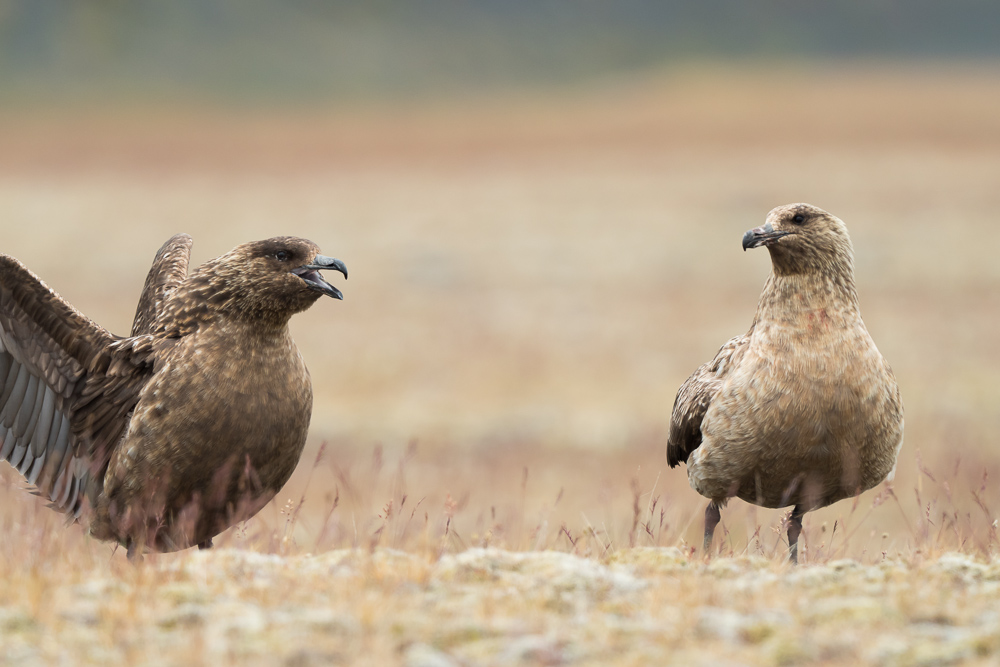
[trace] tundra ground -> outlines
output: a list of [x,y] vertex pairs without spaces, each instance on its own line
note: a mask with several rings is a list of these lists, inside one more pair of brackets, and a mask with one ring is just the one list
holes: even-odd
[[[121,550],[91,540],[28,494],[8,467],[0,491],[0,645],[11,664],[88,662],[252,664],[717,664],[945,664],[995,661],[1000,653],[998,541],[1000,398],[1000,212],[1000,74],[985,68],[905,70],[859,66],[851,69],[720,72],[693,70],[593,89],[414,106],[291,110],[6,114],[0,139],[0,250],[17,257],[83,312],[115,333],[126,333],[148,264],[159,245],[176,231],[192,233],[197,263],[248,240],[283,234],[307,236],[350,267],[344,302],[323,301],[293,321],[293,332],[311,371],[316,395],[310,445],[292,481],[258,517],[216,539],[217,551],[153,556],[132,568]],[[708,564],[698,550],[705,502],[664,459],[666,425],[677,386],[729,338],[748,329],[769,264],[766,252],[741,253],[740,237],[776,204],[811,202],[843,218],[852,233],[862,311],[869,330],[896,372],[906,409],[906,435],[895,482],[805,517],[803,568],[785,565],[784,512],[729,503]]]

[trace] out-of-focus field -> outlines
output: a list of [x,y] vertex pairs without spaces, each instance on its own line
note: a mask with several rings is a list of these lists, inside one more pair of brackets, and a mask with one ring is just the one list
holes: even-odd
[[[758,664],[821,660],[828,664],[994,660],[1000,650],[1000,603],[996,595],[1000,411],[1000,70],[985,68],[857,68],[851,69],[693,70],[544,97],[485,98],[422,106],[249,111],[133,109],[6,115],[0,120],[0,251],[16,256],[87,315],[116,333],[126,333],[148,264],[161,242],[179,230],[194,235],[196,264],[248,240],[287,233],[308,237],[351,268],[343,302],[323,301],[293,321],[293,332],[312,372],[316,395],[309,449],[291,482],[257,518],[215,540],[223,548],[253,551],[154,556],[134,570],[108,545],[91,541],[21,489],[21,479],[5,468],[0,495],[0,637],[13,659],[44,664],[69,658],[137,662],[324,661],[425,664],[692,663],[719,658]],[[852,232],[862,308],[868,328],[897,373],[906,408],[906,435],[895,483],[805,517],[805,568],[793,574],[784,563],[783,513],[731,503],[716,534],[716,552],[736,559],[704,567],[690,546],[699,544],[705,502],[664,459],[666,425],[677,386],[729,338],[748,329],[769,264],[766,252],[741,253],[739,239],[776,204],[810,201],[843,218]],[[920,636],[962,645],[943,657],[912,649]],[[565,567],[552,566],[543,550],[569,552]],[[60,635],[93,639],[91,646],[40,639]],[[506,550],[472,553],[473,565],[454,561],[473,546]],[[551,581],[575,567],[586,572],[562,585]]]

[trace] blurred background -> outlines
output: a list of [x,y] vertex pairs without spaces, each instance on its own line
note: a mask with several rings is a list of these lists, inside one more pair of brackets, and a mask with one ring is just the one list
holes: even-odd
[[[421,497],[431,516],[454,521],[462,545],[489,531],[508,546],[573,548],[558,526],[620,544],[637,542],[634,507],[661,518],[643,544],[698,544],[704,500],[688,487],[684,470],[667,471],[662,451],[676,387],[727,339],[748,329],[769,264],[767,252],[741,253],[740,236],[776,205],[805,200],[839,215],[853,232],[863,313],[871,333],[897,373],[906,406],[906,438],[895,495],[864,495],[863,537],[835,552],[855,556],[876,548],[918,549],[936,534],[950,544],[996,550],[1000,416],[1000,223],[1000,10],[992,0],[841,0],[823,3],[707,1],[700,2],[459,0],[341,2],[313,0],[0,0],[0,251],[16,256],[87,315],[117,334],[127,332],[148,265],[160,244],[179,230],[195,236],[194,264],[243,242],[285,233],[308,237],[351,268],[343,302],[323,301],[292,322],[316,389],[310,449],[286,493],[321,508],[352,503],[341,534],[303,519],[300,541],[320,547],[377,539],[386,502]],[[747,550],[781,515],[735,504],[727,517],[730,549]],[[853,509],[843,502],[807,520],[807,538],[821,543],[827,527]],[[766,531],[765,551],[778,548],[779,536]],[[19,491],[6,502],[35,503]]]

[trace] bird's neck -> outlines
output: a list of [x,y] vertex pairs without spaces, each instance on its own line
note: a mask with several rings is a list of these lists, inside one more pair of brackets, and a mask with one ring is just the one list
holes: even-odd
[[282,359],[289,350],[294,352],[295,348],[288,326],[274,326],[269,323],[254,322],[241,318],[233,318],[222,316],[215,319],[210,326],[205,326],[191,333],[189,337],[197,341],[196,345],[215,346],[230,350],[227,356],[231,358],[242,358],[249,356],[264,354],[277,359]]
[[178,338],[213,329],[217,329],[239,335],[244,334],[266,340],[281,340],[289,335],[288,324],[290,316],[268,312],[258,312],[254,310],[229,308],[222,310],[217,310],[207,307],[204,302],[190,301],[181,306],[179,302],[173,302],[170,309],[158,320],[157,332],[168,338]]
[[815,272],[788,274],[779,274],[772,271],[761,294],[756,317],[756,321],[789,321],[819,313],[821,317],[846,325],[861,319],[857,292],[852,274],[831,274]]
[[234,330],[245,328],[270,336],[279,337],[286,335],[288,323],[294,310],[275,306],[270,300],[263,298],[248,298],[244,291],[213,280],[211,275],[196,275],[191,277],[170,295],[157,319],[156,328],[168,337],[181,337],[220,324],[230,327]]
[[277,336],[282,336],[288,333],[288,324],[291,318],[291,313],[275,311],[263,308],[246,307],[229,310],[219,316],[231,322],[236,326],[244,327],[270,335]]
[[283,339],[289,335],[288,324],[290,317],[274,317],[269,313],[265,316],[250,314],[233,315],[228,313],[219,319],[225,321],[225,326],[235,331],[246,332],[265,339]]

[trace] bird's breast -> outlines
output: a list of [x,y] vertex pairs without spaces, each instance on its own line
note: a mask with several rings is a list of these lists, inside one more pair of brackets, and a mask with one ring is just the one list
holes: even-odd
[[745,354],[724,385],[715,403],[728,425],[727,431],[742,431],[751,434],[789,432],[789,437],[800,443],[811,442],[821,446],[825,441],[852,436],[846,430],[864,427],[857,418],[870,413],[862,407],[895,394],[895,385],[885,363],[860,318],[841,310],[822,307],[786,309],[782,317],[770,317],[758,321]]
[[172,475],[190,474],[191,466],[220,467],[238,460],[259,469],[263,484],[281,486],[291,473],[303,448],[311,415],[312,393],[309,374],[292,339],[288,335],[269,340],[232,340],[219,335],[188,336],[171,349],[160,369],[143,390],[127,433],[128,449],[133,448],[151,471],[162,469]]

